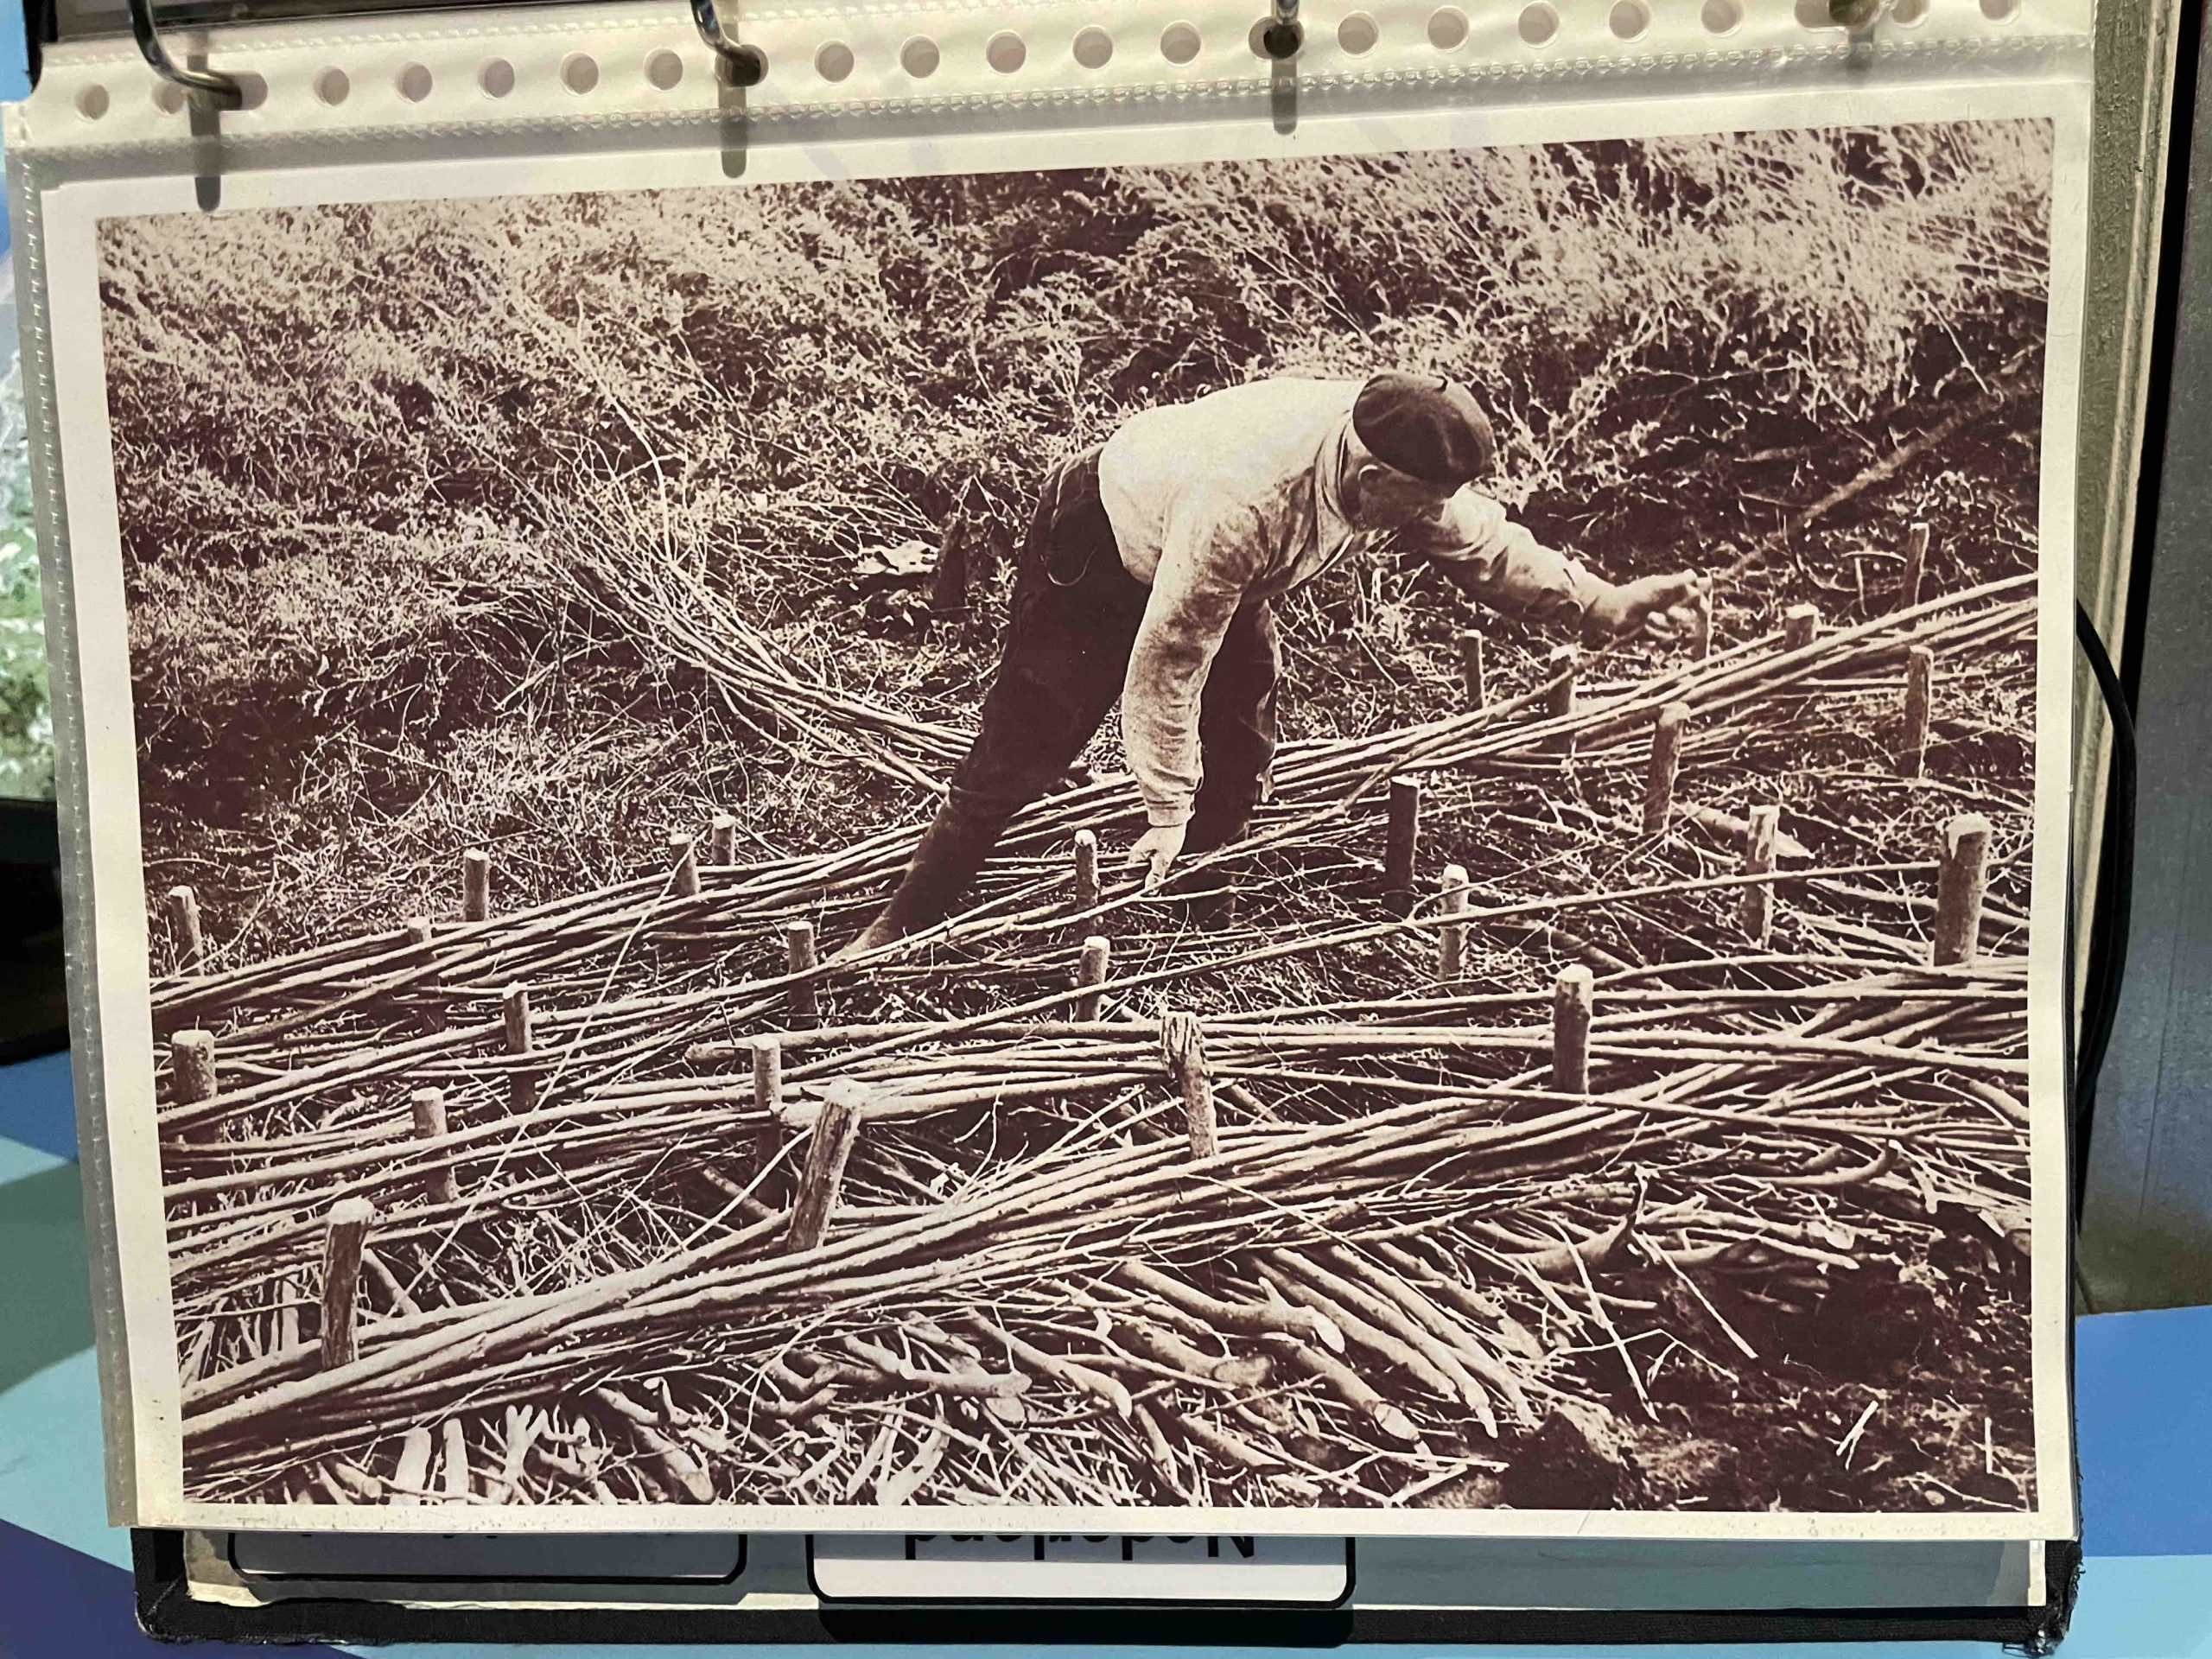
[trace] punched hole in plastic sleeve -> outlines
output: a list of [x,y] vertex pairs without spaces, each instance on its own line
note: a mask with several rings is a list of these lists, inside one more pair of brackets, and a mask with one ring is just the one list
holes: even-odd
[[[1141,97],[1267,99],[1284,60],[1262,46],[1271,8],[1255,0],[1124,0],[1109,10],[1067,3],[1010,4],[980,13],[913,5],[883,11],[822,5],[753,15],[730,9],[755,75],[728,79],[684,6],[632,0],[555,9],[486,8],[458,21],[404,12],[319,20],[313,31],[222,24],[205,30],[206,60],[263,92],[221,118],[223,143],[394,125],[428,133],[499,122],[715,123],[719,84],[752,88],[746,111],[762,143],[779,111],[870,111],[904,103],[936,110],[995,99],[1039,110],[1052,102]],[[1707,53],[1739,75],[1764,56],[1781,73],[1808,73],[1858,52],[1966,54],[2082,49],[2090,0],[1854,0],[1840,18],[1833,0],[1626,0],[1571,4],[1548,0],[1485,9],[1415,0],[1300,0],[1294,62],[1308,113],[1335,90],[1507,82],[1527,88],[1616,64],[1691,73]],[[51,48],[17,147],[90,149],[182,139],[185,99],[120,42],[90,40]],[[335,67],[348,78],[350,96],[333,100],[323,73]],[[776,62],[803,72],[762,78]]]

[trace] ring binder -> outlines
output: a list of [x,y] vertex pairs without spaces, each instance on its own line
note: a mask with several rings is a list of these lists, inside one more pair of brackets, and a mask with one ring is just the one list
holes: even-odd
[[195,168],[194,194],[202,211],[212,212],[219,205],[220,194],[216,153],[219,133],[217,111],[240,110],[245,104],[245,86],[236,77],[199,66],[180,66],[174,61],[162,39],[152,11],[153,0],[128,0],[133,35],[145,62],[168,84],[185,88],[190,131],[198,163]]
[[746,166],[747,112],[745,90],[759,84],[766,73],[766,54],[756,46],[741,45],[725,33],[715,0],[690,0],[691,13],[701,37],[715,54],[716,102],[721,126],[721,169],[726,179],[743,176]]
[[178,65],[171,57],[161,36],[153,12],[152,0],[128,0],[134,39],[144,60],[158,76],[225,110],[242,108],[245,99],[243,86],[234,76],[201,67]]
[[758,47],[738,43],[724,31],[715,0],[691,0],[691,11],[702,39],[715,53],[720,73],[727,85],[739,89],[757,86],[766,74],[766,58]]
[[1298,18],[1300,0],[1274,0],[1271,18],[1257,32],[1257,45],[1269,60],[1270,116],[1275,131],[1287,136],[1295,131],[1297,122],[1297,57],[1304,44],[1303,27]]

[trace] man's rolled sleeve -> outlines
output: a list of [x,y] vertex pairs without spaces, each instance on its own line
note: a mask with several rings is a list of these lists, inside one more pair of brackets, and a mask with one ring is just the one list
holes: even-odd
[[1510,520],[1501,504],[1471,489],[1463,489],[1452,498],[1437,518],[1408,529],[1400,538],[1405,549],[1440,564],[1462,589],[1492,608],[1536,622],[1580,618],[1601,585],[1574,557],[1541,543],[1524,528]]
[[1203,773],[1198,725],[1203,692],[1211,664],[1254,576],[1260,544],[1258,519],[1249,506],[1221,512],[1198,504],[1173,517],[1132,652],[1122,699],[1122,728],[1126,756],[1154,827],[1176,827],[1189,821]]

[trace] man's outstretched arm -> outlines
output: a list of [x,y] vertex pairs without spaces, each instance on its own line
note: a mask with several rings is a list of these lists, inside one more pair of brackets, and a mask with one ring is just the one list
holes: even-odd
[[1612,583],[1590,571],[1572,556],[1547,546],[1507,517],[1503,505],[1470,489],[1453,497],[1437,520],[1410,528],[1402,536],[1405,545],[1440,566],[1464,591],[1491,608],[1535,621],[1579,622],[1585,638],[1594,642],[1630,632],[1649,619],[1689,601],[1698,586],[1698,577],[1687,574],[1648,576],[1625,584]]

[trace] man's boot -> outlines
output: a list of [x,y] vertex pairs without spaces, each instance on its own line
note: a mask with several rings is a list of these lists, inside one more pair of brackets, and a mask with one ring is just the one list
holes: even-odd
[[921,838],[898,887],[886,906],[853,942],[835,954],[836,960],[863,954],[942,919],[951,912],[985,863],[1003,827],[979,824],[942,809]]

